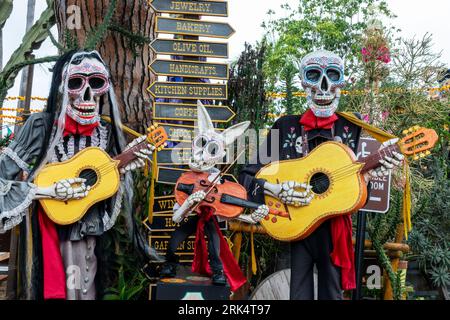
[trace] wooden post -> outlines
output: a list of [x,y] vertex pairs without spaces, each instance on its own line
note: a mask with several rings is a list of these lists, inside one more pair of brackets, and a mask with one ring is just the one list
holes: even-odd
[[[18,99],[17,109],[24,109],[23,112],[17,112],[18,115],[23,114],[26,116],[28,116],[30,112],[30,104],[32,88],[33,76],[34,70],[34,66],[30,64],[30,66],[23,68],[22,72],[19,92],[19,96],[25,96],[25,101]],[[36,0],[28,0],[27,10],[26,31],[27,33],[32,26],[34,21],[35,11],[35,4]],[[32,59],[35,57],[32,55],[28,55],[27,58]]]
[[[392,300],[394,299],[392,285],[389,277],[386,271],[384,273],[385,287],[384,296],[384,300]],[[403,241],[404,231],[404,226],[402,223],[397,226],[397,230],[396,234],[395,243],[400,243]],[[391,260],[391,265],[394,272],[395,273],[397,272],[400,259],[401,258],[395,258]]]

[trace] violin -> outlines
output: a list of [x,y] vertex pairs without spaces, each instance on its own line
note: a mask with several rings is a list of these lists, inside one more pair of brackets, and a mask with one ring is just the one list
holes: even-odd
[[[261,204],[253,202],[247,200],[247,191],[241,184],[225,180],[219,184],[220,179],[216,179],[212,182],[208,180],[209,174],[190,171],[180,176],[175,187],[175,196],[176,200],[180,205],[185,202],[189,195],[199,191],[204,191],[206,195],[205,199],[190,210],[199,214],[199,208],[203,206],[207,206],[214,209],[215,214],[227,218],[235,218],[243,213],[245,208],[252,209],[257,209]],[[288,213],[271,208],[269,213],[283,217],[289,217]]]

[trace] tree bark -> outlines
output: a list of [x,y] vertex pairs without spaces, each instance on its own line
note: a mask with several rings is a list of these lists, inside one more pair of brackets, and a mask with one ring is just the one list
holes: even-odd
[[[148,66],[155,57],[148,44],[135,47],[134,52],[129,38],[116,31],[108,31],[104,39],[96,48],[110,69],[114,83],[115,91],[121,111],[121,118],[124,123],[135,130],[143,133],[148,126],[151,119],[151,96],[146,90],[156,78],[150,71]],[[59,34],[59,42],[65,46],[67,32],[77,40],[79,47],[83,48],[86,39],[94,28],[102,23],[112,0],[56,0],[55,5],[55,12]],[[155,22],[155,12],[147,4],[146,0],[118,0],[112,22],[131,33],[141,35],[150,41],[155,38],[154,26]],[[67,28],[67,21],[73,12],[67,13],[67,8],[72,5],[80,7],[81,17],[81,28],[72,30]]]

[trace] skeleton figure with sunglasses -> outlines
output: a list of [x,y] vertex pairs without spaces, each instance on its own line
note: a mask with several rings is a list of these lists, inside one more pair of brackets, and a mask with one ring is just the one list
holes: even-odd
[[[216,216],[211,214],[207,209],[200,207],[201,214],[187,217],[191,212],[192,207],[201,202],[206,196],[205,192],[201,191],[191,194],[184,203],[176,204],[173,209],[173,222],[181,224],[172,235],[166,256],[167,261],[161,271],[161,277],[175,277],[178,259],[175,252],[180,243],[197,230],[193,270],[197,272],[211,274],[213,285],[225,285],[227,277],[233,290],[238,288],[246,281],[230,252],[227,244],[218,227]],[[216,168],[217,164],[223,161],[227,153],[227,146],[232,145],[235,140],[244,134],[250,124],[248,121],[237,124],[220,133],[215,131],[213,124],[208,113],[199,100],[198,105],[198,133],[194,138],[192,144],[192,156],[189,162],[189,166],[192,171],[202,173],[210,173],[208,178],[211,182],[220,174],[220,170]],[[256,224],[267,215],[269,210],[267,206],[262,204],[250,215],[243,214],[236,219],[247,223]],[[204,238],[198,231],[203,227],[208,238],[209,263],[210,268],[204,266],[207,262],[196,261],[199,255],[206,257],[204,252],[198,252]],[[214,214],[220,215],[220,211]]]
[[[319,50],[304,57],[301,62],[301,77],[302,85],[305,90],[308,109],[303,115],[291,115],[279,118],[271,129],[279,133],[279,141],[272,141],[274,135],[269,134],[261,150],[272,150],[272,145],[279,145],[278,154],[270,154],[272,161],[301,158],[323,142],[333,140],[346,144],[356,153],[361,130],[359,126],[339,116],[335,113],[339,105],[341,90],[344,86],[344,62],[339,56],[329,51]],[[291,242],[284,252],[290,252],[289,256],[291,271],[290,293],[291,299],[311,300],[314,298],[313,267],[316,266],[318,271],[318,298],[328,300],[342,299],[342,291],[355,288],[355,280],[352,241],[352,230],[351,215],[331,219],[323,223],[305,239]],[[264,203],[264,196],[269,195],[279,199],[285,204],[299,207],[309,205],[314,199],[314,193],[307,181],[281,181],[277,185],[254,177],[264,164],[257,157],[256,164],[247,165],[240,174],[240,181],[248,190],[249,197],[253,202]],[[380,162],[380,168],[370,172],[366,179],[371,175],[380,177],[389,174],[389,171],[400,164],[404,157],[397,153],[394,158],[387,157]],[[387,142],[384,146],[397,142],[393,140]]]
[[[120,212],[126,213],[130,234],[135,244],[149,255],[155,255],[135,228],[131,214],[132,182],[130,171],[141,168],[154,149],[150,146],[136,154],[136,160],[121,170],[121,185],[116,195],[91,207],[81,220],[71,225],[59,226],[50,221],[36,200],[46,198],[62,201],[83,198],[89,193],[90,187],[85,179],[69,176],[65,179],[47,187],[40,188],[33,184],[33,179],[38,171],[48,163],[61,162],[69,159],[85,148],[93,146],[103,149],[113,156],[143,141],[145,137],[138,138],[127,146],[121,128],[119,109],[115,97],[110,76],[105,64],[97,52],[70,52],[61,57],[54,66],[52,83],[47,107],[44,112],[31,115],[10,146],[0,156],[0,233],[20,224],[20,255],[17,257],[20,275],[16,278],[22,281],[16,285],[17,298],[38,299],[96,299],[97,256],[102,250],[98,248],[97,241],[105,232],[112,228]],[[101,120],[100,116],[107,108],[112,120],[112,125]]]

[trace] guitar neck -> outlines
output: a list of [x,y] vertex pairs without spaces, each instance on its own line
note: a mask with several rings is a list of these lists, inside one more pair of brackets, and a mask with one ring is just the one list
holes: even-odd
[[119,164],[119,168],[122,168],[137,158],[137,157],[134,153],[139,151],[147,147],[148,142],[145,139],[144,141],[133,147],[125,151],[119,155],[113,158],[116,160],[120,161]]
[[396,152],[401,153],[400,147],[396,144],[395,144],[382,149],[371,155],[365,159],[364,160],[365,165],[364,166],[361,172],[365,173],[380,166],[381,166],[380,161],[381,160],[386,156],[390,157],[394,157],[393,152]]

